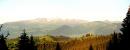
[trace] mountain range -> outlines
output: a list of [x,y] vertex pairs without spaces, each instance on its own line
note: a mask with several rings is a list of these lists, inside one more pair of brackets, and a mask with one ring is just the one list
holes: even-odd
[[119,30],[121,27],[121,22],[116,21],[118,22],[116,22],[112,21],[114,22],[108,21],[92,21],[90,22],[85,20],[69,19],[53,19],[49,20],[45,18],[39,18],[37,19],[27,20],[12,22],[4,23],[4,25],[1,32],[2,33],[6,34],[8,30],[10,32],[10,36],[8,37],[18,37],[23,31],[25,29],[29,36],[30,35],[38,36],[43,35],[48,35],[59,36],[61,35],[66,36],[70,36],[72,37],[84,35],[88,33],[93,33],[97,35],[105,35],[113,33],[114,31],[116,32],[120,32]]

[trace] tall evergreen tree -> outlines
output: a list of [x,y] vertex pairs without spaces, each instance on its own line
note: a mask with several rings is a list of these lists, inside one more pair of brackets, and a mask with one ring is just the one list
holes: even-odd
[[112,37],[108,44],[107,49],[108,50],[118,50],[120,48],[118,48],[120,43],[119,40],[118,36],[119,38],[119,34],[118,34],[114,32],[114,34],[112,34]]
[[43,46],[43,50],[46,50],[46,44],[44,42]]
[[[10,34],[6,34],[8,35],[4,37],[4,35],[2,34],[0,34],[0,50],[8,50],[8,48],[6,44],[6,37]],[[0,27],[0,33],[1,33],[2,25]]]
[[61,48],[58,42],[57,42],[56,46],[56,50],[61,50]]
[[120,46],[121,50],[130,50],[130,46],[129,48],[130,42],[130,36],[129,38],[130,34],[130,6],[126,15],[126,17],[123,22],[122,24],[122,28],[120,30],[122,31],[123,35],[121,37],[121,48]]
[[130,46],[129,48],[130,42],[130,37],[129,39],[130,33],[130,6],[126,15],[126,17],[123,22],[122,24],[122,28],[120,29],[122,33],[123,34],[119,35],[119,39],[116,37],[118,37],[117,34],[115,34],[112,36],[112,40],[110,41],[107,49],[110,50],[130,50]]
[[1,34],[0,37],[0,50],[8,50],[8,47],[7,47],[5,38],[3,34]]
[[35,42],[32,35],[31,34],[30,41],[30,50],[37,50],[37,48],[35,44]]
[[93,45],[90,45],[89,50],[94,50],[92,46]]
[[26,33],[24,28],[23,32],[19,38],[18,45],[18,49],[21,50],[30,50],[29,38]]

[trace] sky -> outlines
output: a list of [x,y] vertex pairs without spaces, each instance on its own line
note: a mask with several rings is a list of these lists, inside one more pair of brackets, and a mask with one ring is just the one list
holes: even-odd
[[121,21],[126,17],[126,13],[128,9],[130,4],[130,0],[0,0],[0,23],[11,22],[15,21],[24,20],[39,18],[54,18],[71,19],[81,19],[91,21],[102,21],[106,20],[113,21]]

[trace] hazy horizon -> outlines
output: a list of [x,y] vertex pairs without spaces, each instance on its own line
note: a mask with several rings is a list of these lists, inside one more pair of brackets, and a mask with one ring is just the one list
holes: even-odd
[[97,0],[99,1],[91,0],[92,1],[88,0],[54,0],[56,1],[50,0],[0,0],[0,23],[12,22],[15,21],[24,20],[28,20],[38,18],[49,18],[53,19],[53,18],[70,19],[78,19],[90,21],[102,21],[106,20],[113,21],[121,21],[126,17],[126,13],[127,13],[130,2],[129,0]]
[[104,20],[89,20],[79,19],[75,19],[71,18],[73,19],[67,18],[35,18],[31,19],[26,19],[16,20],[12,21],[0,22],[0,24],[3,24],[13,22],[19,22],[31,20],[31,21],[36,20],[41,20],[41,19],[45,20],[49,22],[49,21],[60,20],[64,21],[69,20],[75,20],[81,22],[79,21],[84,22],[82,21],[86,22],[84,21],[89,22],[101,21],[104,22],[102,21],[107,22],[123,22],[121,21],[116,21],[106,20],[108,19]]

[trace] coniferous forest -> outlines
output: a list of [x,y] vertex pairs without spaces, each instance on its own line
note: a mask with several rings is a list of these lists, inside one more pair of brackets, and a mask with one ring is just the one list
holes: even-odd
[[127,14],[126,12],[126,17],[122,22],[121,26],[123,27],[121,28],[120,29],[121,32],[114,32],[113,30],[113,33],[108,35],[97,35],[87,34],[84,36],[75,38],[71,37],[57,36],[46,35],[42,36],[34,36],[33,34],[31,35],[26,32],[26,29],[23,29],[22,33],[19,34],[19,37],[15,38],[8,38],[8,35],[9,37],[11,33],[8,30],[7,33],[3,33],[1,30],[5,27],[3,27],[4,25],[3,23],[0,27],[0,50],[130,50],[130,43],[129,39],[130,41],[129,35],[130,37],[130,9],[129,7]]

